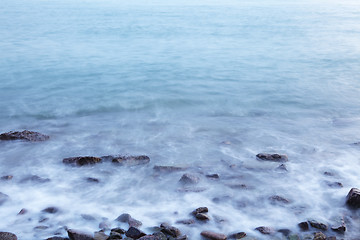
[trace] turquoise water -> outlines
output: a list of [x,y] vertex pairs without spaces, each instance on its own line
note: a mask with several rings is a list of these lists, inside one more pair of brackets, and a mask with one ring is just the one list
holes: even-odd
[[[74,217],[89,212],[112,220],[126,210],[150,227],[166,220],[174,224],[178,217],[169,214],[170,209],[178,212],[181,217],[200,205],[206,204],[218,215],[233,212],[226,227],[211,221],[209,229],[222,232],[243,231],[256,235],[253,229],[261,225],[290,228],[295,231],[297,223],[311,217],[318,217],[330,223],[332,217],[344,214],[343,201],[350,187],[360,187],[357,171],[359,148],[349,145],[359,141],[360,128],[360,5],[355,1],[212,1],[119,1],[75,0],[36,1],[4,0],[0,5],[0,132],[23,129],[34,130],[51,135],[51,141],[43,143],[0,142],[0,174],[14,174],[13,182],[2,184],[0,190],[13,199],[2,206],[1,218],[10,220],[0,223],[0,230],[15,231],[21,239],[47,238],[63,224],[95,231],[98,223],[88,223]],[[136,170],[132,168],[119,169],[107,164],[91,168],[71,169],[62,165],[61,160],[66,157],[84,155],[101,156],[111,154],[146,154],[152,159],[149,166]],[[225,178],[215,183],[202,178],[202,184],[209,190],[199,193],[178,193],[176,184],[182,173],[166,176],[159,181],[152,179],[153,165],[176,165],[191,166],[196,173],[216,172]],[[49,223],[49,229],[39,232],[33,230],[37,222],[21,222],[15,214],[23,207],[31,209],[32,219],[37,219],[38,211],[49,205],[58,205],[64,212]],[[258,152],[281,152],[289,155],[288,173],[284,175],[272,170],[278,165],[260,163],[254,158]],[[294,201],[290,206],[281,207],[260,203],[239,207],[239,201],[260,202],[274,194],[285,195]],[[21,185],[18,181],[29,173],[51,178],[51,182],[40,186]],[[245,193],[228,187],[236,176],[255,189]],[[88,187],[80,179],[90,175],[105,179],[102,186]],[[196,228],[179,226],[193,239],[198,239],[203,226]],[[340,189],[324,188],[324,181],[341,181],[344,187]],[[217,204],[211,199],[227,196],[233,199]],[[325,170],[335,172],[337,177],[330,179],[322,174]],[[127,190],[125,195],[113,190],[114,185]],[[239,167],[229,171],[227,165],[235,164]],[[350,226],[348,236],[356,236]],[[129,188],[128,182],[133,182],[136,189]],[[155,215],[152,208],[159,209]]]

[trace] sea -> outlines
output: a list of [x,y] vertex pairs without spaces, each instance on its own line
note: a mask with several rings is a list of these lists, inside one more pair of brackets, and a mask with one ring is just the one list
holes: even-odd
[[[31,130],[49,135],[50,139],[44,142],[0,141],[0,175],[14,178],[0,181],[0,192],[8,196],[0,206],[0,231],[13,232],[22,240],[46,239],[55,235],[67,237],[66,228],[93,233],[100,230],[99,223],[108,223],[104,233],[109,234],[109,228],[121,227],[127,230],[128,225],[114,220],[124,212],[142,222],[141,230],[149,234],[164,221],[176,227],[191,240],[199,240],[201,231],[211,231],[224,234],[247,232],[247,239],[287,239],[278,229],[286,229],[302,238],[312,238],[315,228],[302,232],[297,224],[312,219],[328,225],[327,236],[336,236],[340,239],[359,239],[360,212],[345,206],[346,196],[351,188],[360,188],[360,64],[360,2],[348,0],[118,0],[0,0],[0,132]],[[62,160],[67,157],[108,155],[131,156],[146,155],[151,159],[147,165],[122,166],[108,162],[80,167],[65,165]],[[191,212],[199,207],[208,207],[210,220],[187,225],[177,221],[194,218]],[[258,160],[257,153],[286,154],[289,161],[282,163]],[[185,173],[197,177],[197,182],[185,186],[179,181]],[[174,172],[155,171],[154,166],[173,166],[183,168]],[[337,226],[343,221],[347,228],[343,235],[333,231],[329,227]],[[273,234],[265,235],[254,229],[260,226],[272,227]],[[50,206],[58,211],[52,214],[42,211]],[[26,209],[27,213],[18,215],[21,209]]]

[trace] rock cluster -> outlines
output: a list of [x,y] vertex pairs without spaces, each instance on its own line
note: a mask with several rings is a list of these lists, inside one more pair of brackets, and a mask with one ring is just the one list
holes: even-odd
[[40,141],[44,141],[49,139],[50,137],[41,133],[25,130],[20,132],[18,131],[12,131],[5,133],[0,134],[0,140],[22,140],[35,142]]

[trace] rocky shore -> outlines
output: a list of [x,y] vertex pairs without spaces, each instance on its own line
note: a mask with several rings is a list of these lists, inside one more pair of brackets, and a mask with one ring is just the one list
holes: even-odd
[[[59,226],[62,230],[47,238],[47,240],[109,240],[116,239],[139,240],[184,240],[202,237],[202,238],[211,240],[244,239],[253,240],[262,238],[257,237],[243,231],[227,232],[213,232],[208,224],[213,221],[222,221],[211,215],[211,209],[205,206],[200,206],[190,212],[187,219],[178,219],[175,224],[179,225],[201,227],[200,236],[187,236],[181,229],[174,226],[169,223],[165,222],[151,228],[143,228],[142,222],[127,213],[120,214],[116,219],[111,220],[105,219],[99,223],[99,227],[92,232],[85,232],[81,229],[74,229],[69,226]],[[346,216],[341,216],[336,223],[334,221],[324,222],[309,218],[301,222],[296,226],[289,226],[289,228],[282,228],[278,229],[271,226],[258,226],[252,230],[263,235],[267,239],[282,239],[297,240],[304,239],[323,240],[346,239],[347,225]],[[150,163],[150,157],[143,155],[132,156],[114,155],[106,156],[80,156],[64,158],[62,163],[71,167],[81,167],[109,162],[117,166],[135,166],[146,165]],[[153,168],[154,175],[159,174],[166,174],[174,172],[183,172],[181,178],[177,180],[180,187],[179,192],[201,192],[205,189],[195,187],[201,179],[198,174],[193,172],[187,167],[155,165]],[[14,132],[4,133],[0,135],[0,140],[12,140],[31,141],[35,142],[48,140],[49,136],[39,133],[25,130],[21,132]],[[255,156],[258,161],[268,161],[280,164],[277,168],[283,171],[288,171],[284,163],[289,161],[287,155],[275,153],[260,153]],[[350,214],[360,208],[360,189],[356,188],[352,188],[343,200]],[[282,196],[274,194],[267,199],[272,204],[290,204],[292,200]],[[35,175],[33,175],[19,180],[22,182],[45,183],[52,180]],[[61,209],[55,206],[49,206],[40,211],[45,214],[61,214]],[[16,233],[4,232],[0,232],[0,240],[14,240],[18,239]],[[7,194],[0,192],[0,206],[11,199]],[[44,218],[38,225],[34,227],[34,231],[45,230],[48,226],[40,224],[49,218]],[[216,180],[221,178],[220,174],[214,173],[210,174],[204,174],[206,178]],[[1,181],[12,181],[13,175],[5,175],[1,177]],[[334,187],[342,187],[341,182],[329,182],[327,186]],[[27,215],[29,210],[24,208],[19,211],[18,215]],[[83,215],[84,220],[97,220],[90,215]],[[86,181],[97,183],[101,180],[89,177]],[[234,188],[249,188],[245,184],[231,186]],[[120,224],[127,224],[127,228],[121,228]],[[324,175],[331,175],[332,173],[324,171]],[[66,230],[67,236],[63,235]],[[293,230],[296,227],[297,231]]]

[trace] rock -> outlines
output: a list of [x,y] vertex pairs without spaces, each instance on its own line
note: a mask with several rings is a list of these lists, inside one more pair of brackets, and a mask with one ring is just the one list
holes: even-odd
[[335,174],[331,172],[325,171],[323,174],[327,176],[335,176]]
[[279,162],[286,162],[288,161],[288,157],[286,155],[276,154],[274,154],[260,153],[256,155],[257,159],[266,161]]
[[309,226],[308,222],[300,222],[298,225],[301,230],[305,231],[309,230]]
[[122,239],[122,235],[120,233],[111,231],[110,234],[109,238],[106,240],[109,240]]
[[99,232],[95,232],[94,235],[94,240],[106,240],[110,237],[107,235],[102,231],[97,231]]
[[180,183],[185,184],[197,184],[200,180],[200,178],[194,175],[187,173],[183,174],[183,175],[179,181]]
[[93,236],[91,235],[93,234],[83,232],[78,230],[70,229],[68,229],[67,232],[70,239],[71,240],[94,240]]
[[50,207],[43,209],[42,212],[47,213],[54,214],[58,212],[60,210],[56,207]]
[[343,223],[339,226],[335,226],[331,227],[332,230],[339,233],[344,234],[346,230],[346,227],[344,223]]
[[98,183],[101,181],[99,179],[90,177],[87,177],[86,180],[87,182],[94,183]]
[[28,211],[28,210],[24,208],[22,209],[21,209],[17,215],[23,215],[27,213]]
[[110,232],[115,232],[121,234],[125,234],[126,231],[124,229],[120,228],[114,228],[110,230],[112,231]]
[[129,214],[126,213],[122,214],[115,220],[121,222],[125,222],[129,224],[129,226],[138,227],[142,225],[142,222],[133,218],[132,218],[130,214]]
[[176,221],[177,224],[181,224],[188,225],[194,224],[196,222],[192,219],[183,219],[185,220],[180,220]]
[[17,236],[15,234],[8,232],[0,232],[0,239],[3,240],[17,240]]
[[349,192],[346,198],[346,204],[351,207],[354,208],[360,208],[360,189],[356,188],[352,188]]
[[314,228],[315,228],[326,231],[328,228],[329,227],[325,224],[319,222],[315,220],[310,220],[308,221],[310,225]]
[[84,220],[91,221],[95,221],[96,219],[96,218],[88,214],[81,214],[81,216]]
[[6,176],[2,176],[0,179],[5,181],[13,179],[13,176],[11,175],[4,175]]
[[269,199],[272,205],[273,204],[280,204],[278,203],[285,204],[289,204],[290,202],[289,200],[283,197],[276,195],[269,197]]
[[99,228],[103,230],[109,230],[111,227],[111,222],[107,220],[103,220],[103,221],[99,223]]
[[288,236],[288,240],[300,240],[300,239],[299,235],[295,234],[290,235]]
[[70,164],[80,166],[88,165],[92,165],[98,163],[99,163],[103,160],[101,158],[89,156],[82,156],[78,157],[72,157],[63,159],[63,163],[66,164]]
[[45,222],[49,220],[49,218],[45,217],[41,217],[38,222],[41,223]]
[[36,132],[25,130],[21,132],[15,131],[11,131],[7,133],[4,133],[0,134],[0,140],[23,140],[35,142],[38,141],[44,141],[49,139],[50,137],[46,135]]
[[343,186],[344,185],[340,182],[331,182],[327,181],[325,182],[329,187],[334,188],[342,188]]
[[316,232],[315,234],[314,232],[314,236],[313,240],[326,240],[326,235],[321,232]]
[[327,240],[336,240],[336,237],[334,236],[330,236],[325,239]]
[[48,238],[45,240],[69,240],[69,238],[60,237],[56,236]]
[[144,155],[139,155],[141,156],[121,156],[113,157],[112,162],[114,163],[123,165],[132,166],[146,164],[150,162],[150,158],[149,157]]
[[45,230],[49,228],[50,227],[43,225],[38,226],[34,227],[34,230]]
[[130,227],[126,233],[125,233],[127,237],[134,238],[132,239],[137,239],[146,235],[146,234],[137,228],[135,227]]
[[256,230],[263,234],[273,234],[274,232],[274,230],[272,228],[263,226],[261,226],[254,229]]
[[1,192],[0,193],[0,206],[4,203],[9,199],[9,196]]
[[278,229],[280,230],[276,230],[281,233],[285,236],[289,236],[291,232],[291,230],[287,229]]
[[227,236],[223,234],[219,233],[217,233],[210,231],[202,231],[201,234],[202,236],[211,240],[226,240],[227,238]]
[[31,175],[29,176],[24,178],[19,182],[22,183],[26,183],[30,182],[35,183],[45,183],[50,182],[50,179],[48,178],[43,178],[39,176],[35,175]]
[[197,213],[195,216],[195,218],[202,221],[206,221],[210,220],[209,216],[207,214],[203,213]]
[[246,235],[246,233],[244,232],[237,232],[239,233],[235,233],[228,235],[229,240],[230,239],[240,239],[245,237]]
[[157,232],[152,234],[155,236],[160,240],[167,240],[167,236],[163,233],[161,232]]
[[163,223],[160,225],[161,231],[161,232],[167,235],[169,235],[176,238],[177,236],[178,238],[181,234],[180,230],[177,228],[172,226],[167,223]]
[[185,235],[175,238],[175,240],[188,240],[188,239],[187,235]]
[[220,178],[219,174],[207,174],[206,177],[212,179],[219,179]]
[[173,166],[163,166],[155,165],[153,169],[158,172],[168,173],[182,171],[186,170],[186,168]]
[[191,213],[194,215],[195,215],[199,213],[207,213],[208,212],[208,208],[206,207],[200,207],[196,209]]

